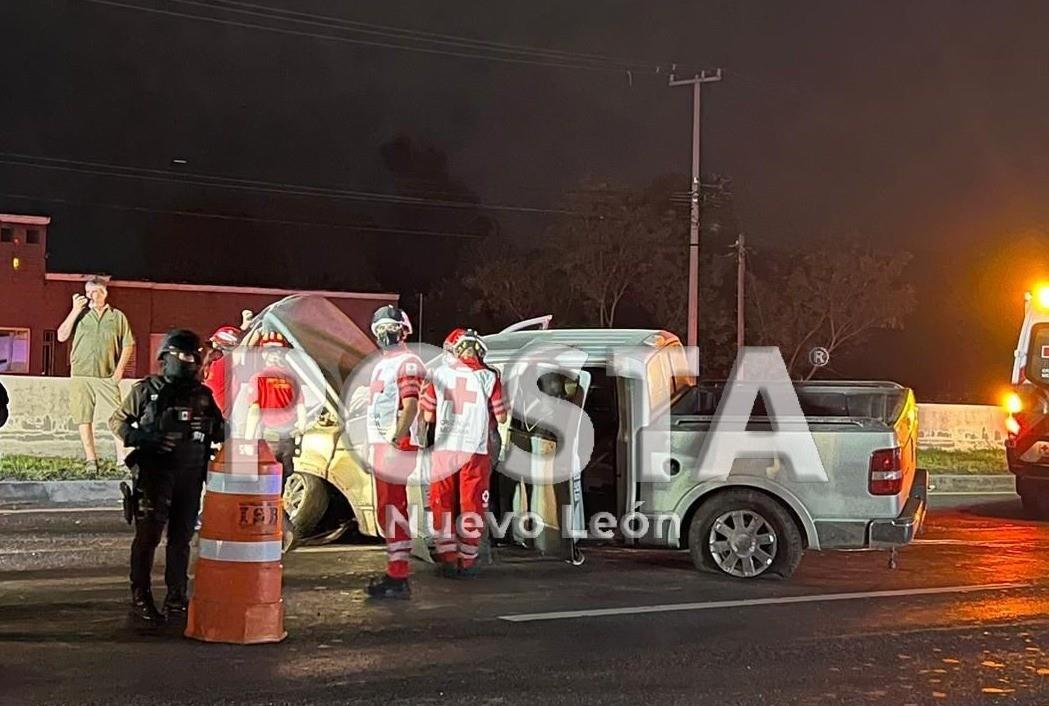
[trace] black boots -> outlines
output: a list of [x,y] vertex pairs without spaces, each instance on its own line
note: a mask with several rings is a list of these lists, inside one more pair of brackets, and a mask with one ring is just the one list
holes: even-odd
[[165,598],[163,609],[168,621],[185,621],[188,610],[188,599],[184,590],[169,590]]
[[366,590],[369,597],[376,599],[409,599],[411,593],[408,579],[399,579],[385,574],[382,578],[374,579],[367,585]]
[[436,565],[436,574],[442,578],[456,578],[458,573],[457,563],[438,561]]
[[154,627],[162,625],[166,622],[165,617],[157,608],[150,590],[134,589],[132,593],[132,601],[130,614],[133,623],[140,627]]

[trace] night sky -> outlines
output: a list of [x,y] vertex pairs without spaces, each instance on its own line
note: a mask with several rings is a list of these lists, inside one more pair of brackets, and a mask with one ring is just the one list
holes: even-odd
[[[103,271],[123,278],[356,289],[412,288],[386,275],[407,257],[423,290],[429,261],[456,257],[464,238],[383,232],[403,228],[506,239],[531,239],[546,227],[550,216],[481,209],[431,215],[377,201],[228,189],[106,176],[26,166],[40,157],[386,194],[422,188],[429,198],[553,208],[563,192],[588,176],[635,186],[689,168],[690,92],[666,86],[666,75],[542,67],[377,48],[154,14],[78,0],[21,1],[0,4],[0,153],[0,193],[0,211],[52,214],[49,268],[55,271]],[[920,304],[902,332],[879,333],[834,366],[853,376],[893,378],[916,388],[921,399],[993,400],[1008,378],[1024,288],[1049,272],[1046,229],[1049,224],[1049,51],[1049,4],[1042,2],[445,2],[267,2],[272,6],[403,28],[657,63],[726,68],[726,79],[704,91],[703,171],[732,178],[737,219],[760,257],[776,247],[801,247],[824,235],[845,234],[912,251]],[[223,18],[239,17],[213,9],[146,0],[119,2]],[[186,211],[245,216],[253,221],[197,218],[157,211]]]

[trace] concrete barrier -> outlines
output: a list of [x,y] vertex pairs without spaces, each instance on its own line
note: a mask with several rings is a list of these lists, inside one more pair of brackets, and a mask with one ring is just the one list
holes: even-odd
[[[0,430],[0,455],[23,455],[82,458],[83,452],[78,430],[69,412],[68,392],[69,378],[22,376],[7,375],[0,378],[10,396],[10,417],[7,424]],[[112,459],[116,456],[115,442],[108,428],[108,419],[98,418],[95,425],[97,448],[100,457]],[[126,395],[134,381],[126,380],[121,382],[121,391]]]
[[919,404],[919,436],[918,445],[920,449],[961,450],[1003,449],[1006,436],[1005,424],[1006,412],[1000,407],[988,405],[939,404]]
[[119,481],[4,481],[0,482],[0,505],[38,506],[81,505],[106,506],[112,504],[115,508],[120,501]]
[[974,474],[970,475],[945,473],[931,475],[929,491],[931,495],[958,494],[1010,494],[1015,492],[1015,477],[1010,474]]

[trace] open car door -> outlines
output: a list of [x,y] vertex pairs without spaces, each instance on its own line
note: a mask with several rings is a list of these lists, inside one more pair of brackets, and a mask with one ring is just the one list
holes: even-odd
[[[506,462],[529,466],[535,483],[529,484],[519,479],[514,495],[513,512],[519,516],[528,511],[539,526],[533,529],[534,539],[527,538],[518,532],[519,523],[510,524],[519,543],[534,547],[543,555],[555,556],[577,564],[583,562],[574,534],[585,528],[581,473],[584,464],[579,451],[579,426],[569,430],[565,438],[559,438],[554,430],[543,426],[543,418],[529,416],[528,410],[538,398],[539,390],[520,389],[522,380],[508,369],[509,383],[505,391],[512,400],[516,394],[519,403],[512,405],[509,443],[505,444]],[[542,362],[542,356],[536,355],[528,365],[535,365],[540,380],[549,375],[560,379],[561,391],[556,396],[582,409],[590,384],[590,374],[582,369],[587,354],[575,349],[563,349],[550,363]],[[572,471],[570,479],[554,483],[554,455],[562,444],[568,444]],[[527,346],[521,350],[522,357],[528,353]],[[545,477],[551,478],[550,482],[540,482]]]

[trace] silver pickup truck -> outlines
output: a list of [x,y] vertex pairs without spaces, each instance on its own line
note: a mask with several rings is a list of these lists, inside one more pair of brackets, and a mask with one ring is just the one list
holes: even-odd
[[[720,480],[700,481],[693,469],[721,396],[721,383],[699,383],[680,373],[685,352],[676,336],[661,330],[544,329],[509,330],[486,337],[489,364],[500,370],[529,348],[551,343],[572,350],[583,363],[575,381],[573,401],[585,410],[594,428],[594,448],[576,481],[545,486],[519,484],[515,506],[540,515],[544,531],[527,543],[540,552],[577,560],[589,540],[578,535],[565,539],[566,516],[586,529],[598,512],[618,520],[612,543],[689,550],[696,567],[740,578],[791,575],[806,550],[845,548],[888,548],[910,543],[923,522],[926,506],[927,475],[916,468],[917,415],[913,392],[897,384],[881,382],[819,382],[798,384],[797,394],[828,478],[827,482],[798,482],[776,471],[777,459],[738,459]],[[312,297],[291,297],[268,308],[256,321],[283,331],[308,358],[309,397],[322,412],[304,438],[295,473],[286,485],[285,500],[298,535],[309,535],[349,526],[365,535],[376,536],[374,479],[361,466],[364,449],[348,447],[344,429],[362,423],[361,412],[347,411],[339,402],[350,370],[375,349],[366,335],[328,302]],[[670,414],[671,452],[665,462],[669,479],[661,482],[644,481],[639,439],[652,428],[657,414]],[[627,346],[646,350],[642,377],[609,375],[610,356]],[[517,419],[502,429],[509,453],[523,453],[522,426]],[[624,532],[619,521],[642,514],[648,533]],[[759,400],[748,423],[751,430],[770,427]],[[410,490],[417,504],[424,505],[425,487]]]
[[[777,459],[738,459],[721,480],[701,481],[693,471],[721,397],[722,383],[698,383],[681,372],[684,352],[679,340],[663,330],[518,330],[487,337],[489,363],[498,368],[528,348],[545,343],[572,348],[585,354],[582,403],[595,429],[594,451],[581,473],[581,492],[562,494],[576,516],[589,517],[600,510],[622,517],[640,511],[649,530],[639,537],[621,533],[616,539],[626,545],[688,548],[696,567],[746,579],[768,574],[787,577],[796,569],[805,549],[889,548],[910,543],[924,520],[928,475],[916,468],[917,413],[912,390],[888,382],[815,382],[798,384],[795,389],[828,478],[827,482],[797,482],[785,473],[776,473]],[[671,443],[667,482],[643,482],[638,440],[657,415],[670,411]],[[611,352],[630,347],[649,347],[643,378],[608,375]],[[748,424],[748,431],[769,430],[770,424],[759,398]]]

